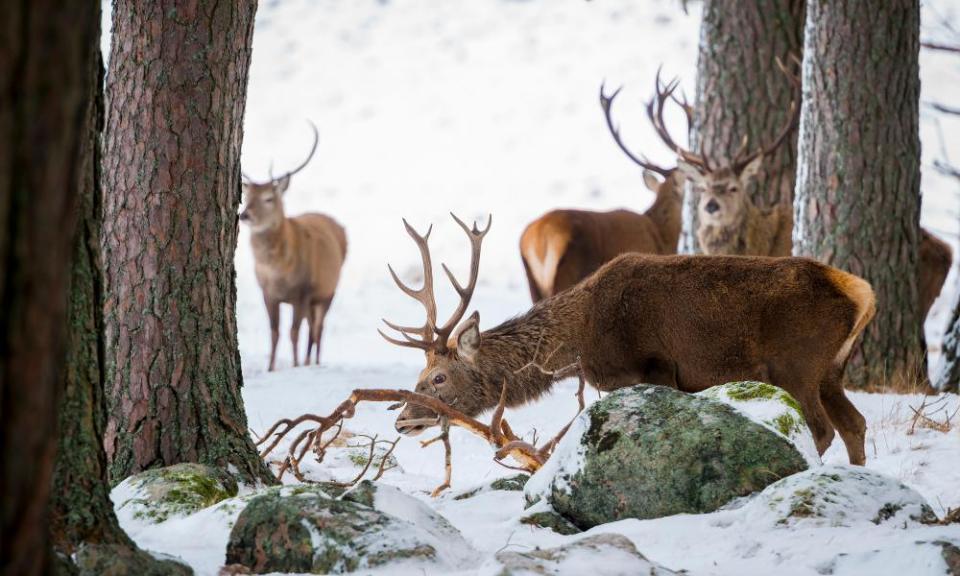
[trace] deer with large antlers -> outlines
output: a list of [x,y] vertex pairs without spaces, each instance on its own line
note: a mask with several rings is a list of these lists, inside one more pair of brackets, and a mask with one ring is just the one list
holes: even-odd
[[[601,85],[600,102],[608,128],[615,142],[628,158],[643,169],[643,180],[647,188],[656,195],[653,204],[642,214],[627,210],[603,212],[565,209],[550,211],[528,225],[521,236],[520,250],[533,302],[549,297],[581,281],[607,262],[624,253],[676,254],[680,234],[684,175],[675,168],[665,168],[633,153],[623,141],[611,115],[611,108],[620,88],[608,96]],[[662,88],[658,75],[656,96],[646,107],[648,119],[656,127],[663,124],[663,102],[671,96],[676,87],[676,81]]]
[[292,217],[285,216],[283,196],[289,187],[292,178],[310,162],[317,148],[318,137],[317,128],[313,124],[314,142],[306,159],[296,168],[278,177],[259,184],[244,174],[243,189],[246,205],[239,218],[250,226],[256,277],[261,288],[270,323],[271,343],[269,370],[274,370],[279,336],[279,310],[282,302],[293,306],[293,323],[289,332],[293,348],[293,366],[299,365],[298,348],[300,328],[305,318],[308,323],[309,335],[305,362],[308,366],[314,353],[316,364],[320,363],[320,346],[325,318],[334,297],[347,249],[346,235],[343,227],[330,217],[319,213],[307,213]]
[[[400,337],[381,334],[392,344],[424,350],[427,362],[416,383],[416,393],[434,397],[470,417],[498,405],[513,406],[529,403],[548,391],[557,380],[577,372],[595,388],[606,391],[645,382],[694,392],[731,381],[754,379],[769,382],[788,391],[800,404],[821,455],[839,430],[853,464],[864,464],[865,419],[845,396],[841,380],[851,347],[876,312],[872,287],[860,278],[807,258],[668,256],[628,254],[617,257],[581,283],[533,306],[527,313],[482,332],[477,311],[462,321],[477,283],[481,244],[488,229],[469,228],[457,219],[471,240],[470,278],[464,286],[443,266],[461,299],[454,313],[444,325],[438,326],[428,237],[403,224],[420,251],[425,283],[417,290],[403,284],[391,269],[396,285],[423,305],[427,319],[422,326],[408,327],[386,322]],[[422,404],[407,403],[395,425],[399,432],[412,436],[440,423],[439,414]]]

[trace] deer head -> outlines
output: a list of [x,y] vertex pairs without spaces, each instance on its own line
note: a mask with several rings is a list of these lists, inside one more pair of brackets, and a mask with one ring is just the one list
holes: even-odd
[[[796,126],[799,114],[797,103],[793,101],[783,127],[773,141],[750,152],[748,138],[744,137],[732,160],[724,166],[710,161],[705,151],[696,156],[674,144],[673,148],[679,155],[678,168],[691,182],[695,191],[699,194],[698,209],[699,222],[703,225],[723,227],[738,226],[744,221],[748,206],[753,204],[746,191],[761,168],[764,158],[778,149],[786,140]],[[800,89],[800,80],[797,74],[788,69],[778,57],[776,62],[781,71],[798,93]],[[688,117],[688,122],[692,122],[692,107],[684,100],[681,104]],[[799,66],[799,60],[794,57],[793,61]]]
[[[392,268],[388,266],[392,278],[402,291],[422,304],[426,313],[426,322],[421,326],[411,327],[396,325],[384,319],[386,325],[400,334],[403,339],[394,338],[378,330],[387,341],[400,346],[421,349],[426,353],[426,366],[419,375],[414,391],[438,398],[447,404],[471,416],[475,415],[485,408],[475,391],[480,378],[475,361],[481,345],[479,314],[475,312],[458,326],[468,307],[478,279],[481,244],[492,223],[492,215],[482,232],[475,224],[470,228],[451,213],[456,222],[466,233],[471,243],[471,257],[470,276],[466,285],[462,286],[444,263],[442,267],[460,298],[459,304],[449,320],[441,326],[437,326],[437,307],[434,293],[432,265],[428,242],[432,227],[424,235],[420,235],[404,220],[406,230],[418,247],[421,256],[424,282],[421,288],[413,289],[403,283]],[[404,408],[396,422],[398,432],[409,435],[415,435],[439,423],[438,415],[429,409],[411,404]]]
[[296,168],[278,177],[273,177],[271,168],[270,180],[262,183],[255,182],[247,175],[243,174],[243,190],[246,206],[239,216],[241,221],[247,222],[254,233],[278,228],[285,218],[283,203],[283,195],[289,187],[292,176],[302,170],[311,160],[316,150],[318,142],[318,132],[316,126],[311,123],[314,135],[313,145],[306,159]]

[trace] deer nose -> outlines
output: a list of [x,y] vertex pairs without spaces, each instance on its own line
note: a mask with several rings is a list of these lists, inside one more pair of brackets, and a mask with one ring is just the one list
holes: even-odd
[[239,218],[242,221],[249,221],[250,217],[249,212],[245,210],[240,213]]
[[705,209],[708,214],[713,214],[719,210],[720,208],[719,204],[717,203],[715,199],[712,199],[706,204]]

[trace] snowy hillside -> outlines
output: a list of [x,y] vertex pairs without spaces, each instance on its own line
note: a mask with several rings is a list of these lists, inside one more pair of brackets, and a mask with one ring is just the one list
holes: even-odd
[[[418,274],[418,255],[400,223],[403,216],[422,233],[432,222],[434,262],[446,262],[461,276],[466,273],[470,247],[447,212],[469,219],[493,215],[493,227],[485,242],[479,284],[471,308],[479,310],[483,329],[528,309],[529,297],[517,247],[522,227],[539,214],[556,207],[645,209],[652,200],[636,167],[612,144],[597,101],[600,83],[625,86],[614,111],[628,146],[668,165],[671,159],[644,119],[642,105],[650,96],[657,67],[680,77],[688,95],[693,93],[701,5],[692,1],[685,15],[676,0],[262,0],[257,15],[242,164],[254,178],[295,167],[310,149],[309,119],[319,127],[320,143],[314,162],[294,178],[285,200],[288,214],[322,210],[346,226],[350,246],[344,272],[324,333],[322,368],[290,368],[289,311],[284,309],[277,372],[267,373],[269,330],[244,226],[237,255],[239,339],[245,379],[244,395],[251,428],[260,433],[278,418],[309,412],[326,414],[357,387],[412,387],[423,360],[421,353],[388,345],[376,332],[381,316],[400,323],[421,321],[421,309],[394,287],[386,263],[411,280]],[[817,526],[770,530],[733,511],[642,521],[622,521],[592,530],[622,533],[650,560],[694,574],[814,575],[842,552],[850,573],[902,574],[897,565],[871,553],[944,537],[960,540],[960,526],[901,529],[893,525],[851,529]],[[463,501],[453,497],[513,473],[495,464],[486,443],[457,429],[453,435],[453,490],[434,500],[427,493],[443,479],[443,454],[438,444],[422,450],[416,440],[402,439],[395,452],[399,467],[386,473],[383,480],[421,499],[458,527],[477,555],[455,569],[476,575],[498,550],[554,546],[576,538],[517,523],[524,506],[521,492],[486,491]],[[868,467],[903,481],[923,495],[940,515],[960,504],[960,427],[946,433],[923,428],[910,435],[911,406],[919,406],[920,397],[852,394],[853,401],[868,419]],[[926,107],[922,109],[924,224],[957,247],[959,189],[930,167],[934,159],[947,157],[960,164],[960,120],[937,119]],[[127,518],[123,525],[142,547],[183,557],[202,574],[215,574],[221,564],[228,530],[221,516],[211,513],[148,526]],[[575,412],[572,382],[565,382],[543,401],[507,414],[517,432],[554,431]],[[924,100],[959,105],[960,59],[925,53],[921,57]],[[367,404],[348,425],[351,430],[392,439],[395,413]],[[930,341],[937,343],[956,282],[954,271],[927,327]],[[308,465],[310,477],[348,479],[356,469]],[[926,3],[924,22],[960,9],[949,0]],[[441,314],[450,312],[454,296],[442,275],[437,277]],[[838,438],[823,460],[833,464],[846,463],[846,453]],[[667,119],[674,134],[683,135],[685,119],[676,114]]]

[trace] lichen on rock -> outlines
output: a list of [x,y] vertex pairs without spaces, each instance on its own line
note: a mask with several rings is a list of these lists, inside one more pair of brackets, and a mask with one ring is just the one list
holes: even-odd
[[134,519],[155,523],[162,522],[173,516],[185,516],[238,495],[238,485],[232,475],[216,467],[193,463],[182,463],[166,467],[148,470],[125,479],[111,494],[118,511],[132,515]]
[[529,503],[545,495],[553,508],[582,529],[625,518],[649,519],[682,513],[700,513],[714,511],[736,498],[757,492],[781,478],[806,469],[807,464],[795,447],[783,437],[752,421],[730,406],[712,399],[658,386],[639,385],[613,392],[589,408],[560,444],[551,460],[558,458],[557,463],[547,465],[531,478],[526,494]]

